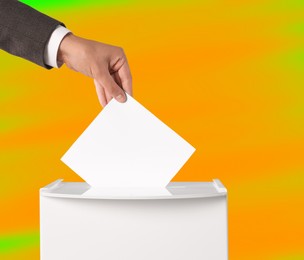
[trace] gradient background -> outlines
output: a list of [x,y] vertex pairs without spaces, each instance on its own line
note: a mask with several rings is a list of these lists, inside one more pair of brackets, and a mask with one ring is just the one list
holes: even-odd
[[[304,259],[304,191],[304,36],[304,0],[213,1],[207,0],[154,1],[148,2],[136,0],[102,1],[54,1],[26,0],[25,2],[63,22],[76,34],[123,47],[129,60],[134,80],[134,95],[140,102],[198,149],[196,153],[176,176],[173,181],[210,181],[217,177],[227,186],[229,193],[229,239],[230,259],[241,260],[261,259],[292,260]],[[62,155],[101,110],[95,92],[92,80],[69,70],[65,67],[49,71],[0,51],[0,183],[0,259],[39,259],[39,188],[59,178],[63,178],[67,181],[81,181],[78,177],[59,160]]]

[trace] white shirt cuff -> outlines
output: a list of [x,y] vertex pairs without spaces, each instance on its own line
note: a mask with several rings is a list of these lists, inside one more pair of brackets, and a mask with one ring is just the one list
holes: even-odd
[[63,26],[59,25],[53,32],[49,40],[46,45],[44,53],[44,63],[52,67],[58,68],[62,66],[62,63],[58,63],[57,58],[59,47],[61,42],[65,36],[69,33],[70,33],[70,30],[69,30]]

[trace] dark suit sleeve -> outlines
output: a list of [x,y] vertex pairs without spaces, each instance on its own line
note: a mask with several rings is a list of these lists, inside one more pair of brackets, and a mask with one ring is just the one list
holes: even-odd
[[51,35],[58,25],[63,25],[62,23],[48,16],[43,14],[28,6],[16,0],[0,0],[0,49],[17,56],[24,58],[48,69],[52,68],[44,63],[44,50]]

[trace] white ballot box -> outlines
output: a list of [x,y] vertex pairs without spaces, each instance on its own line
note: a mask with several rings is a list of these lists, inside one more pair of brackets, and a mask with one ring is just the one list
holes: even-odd
[[227,190],[218,179],[211,182],[170,182],[166,188],[92,188],[85,182],[64,182],[58,180],[40,190],[40,224],[41,260],[228,260],[227,221]]

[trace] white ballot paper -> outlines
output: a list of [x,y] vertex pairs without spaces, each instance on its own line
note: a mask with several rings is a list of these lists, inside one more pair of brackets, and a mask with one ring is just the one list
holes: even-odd
[[64,155],[61,160],[75,172],[92,187],[101,187],[105,188],[114,187],[128,188],[129,187],[165,187],[176,174],[189,158],[196,149],[192,146],[162,122],[128,94],[126,103],[120,103],[113,99],[109,103],[98,115]]

